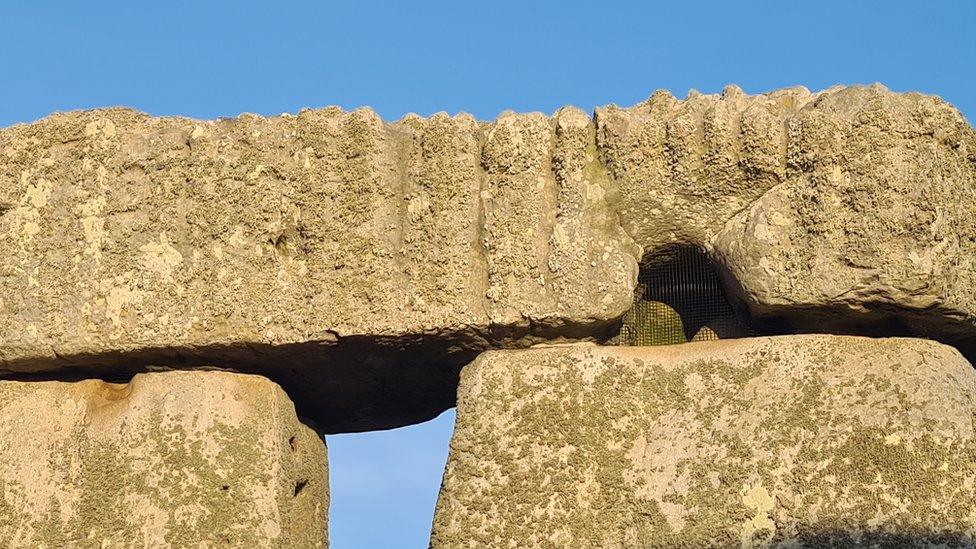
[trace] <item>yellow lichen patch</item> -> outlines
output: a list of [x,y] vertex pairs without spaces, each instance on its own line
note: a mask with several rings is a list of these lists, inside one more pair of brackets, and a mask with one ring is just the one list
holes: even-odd
[[243,227],[237,226],[229,238],[228,243],[232,246],[239,248],[243,247],[248,243]]
[[105,207],[106,203],[104,196],[98,196],[88,201],[75,207],[75,212],[79,214],[79,220],[81,224],[86,244],[84,252],[93,258],[97,261],[100,261],[102,256],[102,246],[106,235],[105,228],[105,220],[102,216],[102,212]]
[[740,537],[742,549],[750,549],[758,547],[765,547],[776,532],[776,524],[769,518],[774,507],[775,501],[760,483],[753,486],[744,486],[742,493],[742,502],[750,511],[756,513],[742,525]]
[[[28,205],[36,209],[45,207],[48,203],[52,190],[52,183],[44,178],[39,178],[36,182],[27,186],[21,204]],[[21,179],[26,180],[26,172]]]
[[141,290],[130,288],[126,286],[116,286],[110,288],[104,299],[105,307],[104,305],[105,314],[114,327],[110,337],[115,338],[121,337],[124,332],[123,313],[130,306],[142,303],[145,297],[145,293]]
[[32,209],[16,208],[9,216],[11,228],[18,237],[17,239],[20,246],[21,251],[27,251],[27,245],[40,233],[42,228],[40,223],[41,218],[37,211]]
[[106,118],[92,121],[86,124],[84,128],[84,133],[88,138],[99,137],[110,138],[116,136],[117,130],[115,123],[111,120]]
[[172,277],[173,272],[182,264],[183,258],[182,254],[170,243],[167,233],[164,230],[159,236],[159,242],[150,242],[139,248],[143,253],[141,261],[144,268],[156,274],[165,281],[169,281]]
[[37,178],[32,184],[29,172],[23,171],[20,176],[20,181],[25,190],[17,206],[4,216],[9,225],[22,254],[29,252],[29,245],[42,231],[42,225],[44,219],[40,210],[48,206],[53,189],[53,184],[45,178]]
[[196,125],[191,132],[190,138],[196,140],[208,136],[208,132],[200,125]]

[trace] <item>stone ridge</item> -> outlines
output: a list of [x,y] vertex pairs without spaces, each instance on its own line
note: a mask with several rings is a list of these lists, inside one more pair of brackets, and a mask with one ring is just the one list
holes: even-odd
[[684,244],[702,247],[716,260],[735,299],[767,326],[762,330],[915,335],[940,339],[976,357],[976,134],[957,111],[937,98],[870,86],[811,92],[799,87],[751,97],[730,86],[720,95],[691,94],[683,102],[662,91],[633,108],[601,107],[592,119],[577,108],[563,108],[554,115],[505,114],[489,124],[465,115],[408,116],[388,124],[367,108],[346,113],[335,107],[267,118],[251,115],[212,121],[151,117],[125,108],[67,113],[0,130],[0,367],[21,376],[103,375],[144,368],[213,366],[266,375],[284,385],[301,412],[329,432],[391,427],[428,419],[452,405],[459,368],[483,350],[565,339],[605,339],[630,305],[639,257],[661,246]]
[[800,335],[692,343],[657,347],[604,347],[581,344],[485,353],[462,371],[455,428],[434,521],[430,547],[842,547],[972,546],[976,533],[976,515],[971,504],[976,494],[976,371],[955,349],[931,341],[903,338],[876,339],[848,336]]

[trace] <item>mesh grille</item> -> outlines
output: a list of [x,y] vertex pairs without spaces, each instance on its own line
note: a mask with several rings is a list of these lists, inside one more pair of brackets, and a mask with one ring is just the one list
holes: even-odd
[[611,340],[610,344],[643,346],[676,344],[690,341],[722,339],[753,335],[753,330],[735,312],[728,300],[712,262],[704,252],[696,248],[682,246],[660,250],[647,257],[641,265],[634,304],[624,317],[620,333]]

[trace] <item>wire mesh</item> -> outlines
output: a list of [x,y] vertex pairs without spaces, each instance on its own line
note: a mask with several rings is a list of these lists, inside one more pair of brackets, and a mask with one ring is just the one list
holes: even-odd
[[695,247],[677,246],[660,250],[649,256],[642,262],[633,306],[625,315],[620,333],[611,340],[610,344],[645,346],[674,344],[693,341],[746,337],[754,333],[746,321],[738,316],[729,302],[713,264],[703,251]]

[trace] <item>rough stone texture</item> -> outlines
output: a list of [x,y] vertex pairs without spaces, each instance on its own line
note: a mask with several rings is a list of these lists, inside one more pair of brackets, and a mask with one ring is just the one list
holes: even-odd
[[91,380],[77,383],[0,381],[0,543],[5,547],[327,547],[328,482],[325,445],[315,432],[298,421],[292,403],[278,386],[261,377],[221,372],[170,372],[138,375],[127,385]]
[[510,115],[486,125],[466,116],[409,117],[388,125],[366,108],[349,113],[332,108],[269,119],[250,115],[210,122],[154,117],[123,109],[60,114],[0,131],[0,364],[14,372],[119,366],[213,364],[267,374],[284,385],[303,411],[330,431],[394,426],[432,417],[452,404],[458,368],[482,348],[550,337],[590,337],[604,333],[629,306],[638,252],[606,206],[589,117],[569,108],[551,120],[539,115]]
[[927,340],[808,335],[692,343],[665,347],[606,347],[575,345],[485,353],[462,371],[456,426],[434,522],[431,547],[648,547],[869,546],[901,547],[923,544],[971,545],[976,535],[976,425],[976,371],[954,348]]
[[763,95],[750,96],[731,85],[720,95],[704,95],[693,92],[682,102],[666,91],[657,91],[645,102],[627,110],[613,106],[596,109],[597,147],[615,185],[613,202],[619,208],[624,228],[646,251],[674,242],[710,243],[731,217],[749,206],[765,193],[788,177],[787,159],[793,119],[802,108],[810,108],[818,95],[801,88],[786,89]]
[[570,107],[548,118],[540,114],[506,114],[487,124],[465,115],[410,116],[385,124],[371,111],[330,108],[268,118],[251,115],[213,121],[153,117],[123,109],[57,114],[37,122],[0,130],[0,370],[23,377],[108,376],[153,366],[188,367],[208,364],[265,375],[284,385],[302,413],[328,432],[394,427],[433,417],[453,404],[458,370],[484,349],[524,346],[546,340],[607,338],[630,304],[640,253],[676,243],[701,246],[717,260],[732,294],[766,326],[761,332],[796,331],[922,335],[955,345],[972,359],[976,353],[976,134],[955,109],[935,97],[894,93],[876,86],[835,88],[814,94],[800,87],[752,97],[731,86],[721,95],[690,94],[683,102],[662,91],[635,108],[598,108],[593,119]]
[[[958,112],[934,97],[891,94],[877,88],[854,88],[822,94],[791,121],[792,139],[787,156],[787,177],[728,223],[715,242],[715,249],[757,317],[784,316],[802,330],[822,331],[824,326],[865,334],[901,333],[936,337],[964,349],[972,360],[976,355],[976,141],[973,130]],[[840,326],[839,315],[849,326]]]
[[706,247],[725,268],[727,281],[756,317],[773,325],[783,320],[803,331],[922,335],[950,342],[976,357],[976,134],[959,112],[935,96],[894,93],[877,86],[834,88],[816,94],[797,87],[751,97],[731,86],[721,95],[691,94],[682,102],[665,92],[657,92],[645,103],[626,110],[610,106],[596,111],[597,145],[613,182],[611,203],[619,209],[623,227],[647,251],[676,242]]

